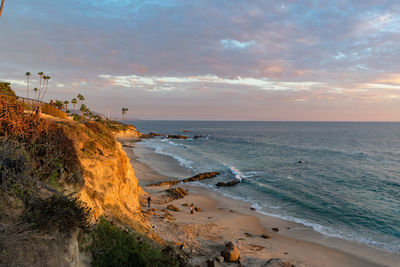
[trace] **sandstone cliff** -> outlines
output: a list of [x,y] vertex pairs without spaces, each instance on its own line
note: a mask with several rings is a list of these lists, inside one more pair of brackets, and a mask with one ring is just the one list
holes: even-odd
[[[53,136],[61,143],[69,148],[67,153],[61,154],[56,160],[58,166],[54,176],[46,178],[38,184],[39,191],[37,197],[41,199],[48,199],[51,195],[72,194],[76,196],[91,208],[94,222],[101,216],[125,229],[132,229],[155,240],[160,241],[141,212],[140,197],[145,193],[139,185],[133,169],[120,143],[116,141],[114,136],[135,138],[141,135],[132,127],[128,127],[120,132],[117,128],[112,131],[104,124],[97,122],[79,122],[51,119],[47,121],[51,126],[46,134],[53,132]],[[39,231],[26,224],[26,218],[29,202],[6,192],[0,192],[0,265],[13,266],[31,266],[35,265],[52,266],[88,266],[91,260],[90,251],[83,252],[78,244],[82,231],[75,229],[71,229],[70,234],[63,234],[57,230]],[[43,154],[43,158],[32,158],[46,164],[47,154]],[[48,142],[45,146],[51,146]],[[70,163],[68,168],[66,162]]]
[[153,235],[149,224],[142,215],[139,200],[141,196],[145,193],[139,185],[133,169],[128,158],[122,148],[121,144],[115,140],[114,136],[135,138],[141,135],[133,126],[120,132],[116,131],[112,132],[102,124],[93,122],[82,123],[68,122],[60,123],[60,125],[73,144],[81,166],[84,183],[78,192],[80,199],[92,208],[93,214],[96,219],[103,215],[115,221],[141,232],[151,236]]

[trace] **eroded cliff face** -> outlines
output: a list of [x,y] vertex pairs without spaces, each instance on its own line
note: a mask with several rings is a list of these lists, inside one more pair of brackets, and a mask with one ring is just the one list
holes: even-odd
[[114,136],[118,139],[138,139],[142,137],[142,134],[139,132],[137,130],[133,125],[129,125],[125,128],[127,129],[117,130],[119,131],[113,131]]
[[67,122],[60,123],[60,125],[73,144],[81,166],[84,183],[78,193],[82,201],[92,208],[93,214],[95,219],[104,216],[156,239],[151,229],[150,225],[141,213],[140,203],[140,199],[145,193],[139,185],[129,159],[124,152],[120,143],[116,141],[114,136],[125,137],[131,136],[133,139],[141,135],[133,126],[121,133],[117,132],[112,133],[109,129],[100,123],[90,122],[85,123]]

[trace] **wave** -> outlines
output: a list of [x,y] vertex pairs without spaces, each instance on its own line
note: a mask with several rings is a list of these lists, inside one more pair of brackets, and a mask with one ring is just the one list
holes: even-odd
[[[162,143],[158,143],[145,141],[146,142],[144,142],[147,147],[154,149],[155,153],[156,153],[172,157],[173,158],[178,161],[181,166],[189,169],[193,170],[193,166],[192,168],[193,163],[192,161],[185,159],[178,155],[177,154],[164,151],[165,147],[163,147]],[[180,145],[173,142],[168,140],[167,141],[163,141],[161,140],[166,140],[164,139],[160,140],[165,143],[172,145],[174,145],[170,143],[173,143],[178,146]]]
[[235,179],[238,179],[236,180],[242,181],[243,177],[244,179],[243,175],[236,167],[232,166],[228,166],[233,175],[234,175]]
[[342,239],[349,241],[354,242],[361,244],[365,244],[371,246],[396,253],[399,253],[399,248],[395,248],[383,243],[374,240],[370,238],[364,236],[356,235],[355,233],[345,232],[326,226],[303,219],[288,215],[284,215],[272,212],[268,212],[263,209],[258,203],[253,203],[252,206],[258,213],[268,216],[280,219],[297,223],[313,229],[313,230],[326,236]]
[[161,142],[165,143],[175,146],[185,147],[184,146],[183,144],[179,144],[172,141],[168,139],[164,138],[165,139],[161,139]]
[[[249,197],[244,197],[233,195],[229,193],[225,190],[217,187],[212,184],[208,184],[200,182],[191,182],[192,185],[201,187],[206,188],[210,190],[216,191],[225,197],[230,198],[248,203],[254,208],[256,212],[263,215],[280,219],[300,224],[310,228],[314,231],[319,233],[325,236],[342,239],[360,244],[363,244],[396,253],[399,253],[400,248],[397,248],[381,242],[376,241],[371,238],[365,236],[361,236],[354,233],[346,232],[342,231],[326,226],[300,218],[292,216],[279,213],[280,208],[279,206],[275,206],[263,204],[262,206],[257,202]],[[274,210],[278,212],[266,211],[269,210]]]

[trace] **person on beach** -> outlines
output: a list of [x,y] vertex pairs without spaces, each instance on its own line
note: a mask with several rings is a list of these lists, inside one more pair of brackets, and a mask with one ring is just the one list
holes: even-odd
[[190,211],[192,215],[194,212],[194,204],[192,203],[190,207]]
[[148,208],[150,208],[151,199],[150,195],[147,199],[148,204]]

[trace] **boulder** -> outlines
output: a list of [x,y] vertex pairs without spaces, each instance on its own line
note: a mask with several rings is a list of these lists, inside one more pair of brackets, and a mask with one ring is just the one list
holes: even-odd
[[207,267],[218,267],[222,265],[215,259],[210,259],[208,260],[207,261]]
[[275,227],[273,228],[272,229],[273,232],[278,232],[279,230],[279,229]]
[[261,237],[265,239],[269,239],[271,237],[266,234],[262,234]]
[[219,182],[215,185],[218,187],[226,187],[233,186],[241,182],[238,180],[232,180],[228,182]]
[[276,258],[272,258],[268,260],[264,266],[267,267],[290,267],[295,266],[288,262],[281,260],[283,259]]
[[171,188],[164,191],[166,191],[168,195],[168,196],[174,200],[183,198],[188,195],[187,191],[181,188]]
[[223,263],[224,261],[224,257],[223,256],[219,256],[215,258],[216,261],[220,263]]
[[183,135],[168,135],[167,138],[170,139],[182,139],[186,140],[188,137]]
[[250,250],[255,251],[260,251],[266,247],[260,245],[254,244],[250,244],[249,246]]
[[239,258],[240,253],[238,249],[236,247],[232,242],[229,242],[225,244],[226,249],[225,250],[221,252],[221,256],[223,256],[225,261],[230,262],[236,262]]
[[197,139],[203,137],[202,135],[195,135],[193,138],[193,139]]
[[182,206],[187,207],[191,206],[190,205],[189,203],[185,203],[183,204],[182,205]]
[[202,211],[201,208],[195,207],[194,206],[194,210],[197,212],[201,212]]
[[168,205],[167,208],[168,209],[172,211],[178,212],[181,210],[179,208],[173,205]]

